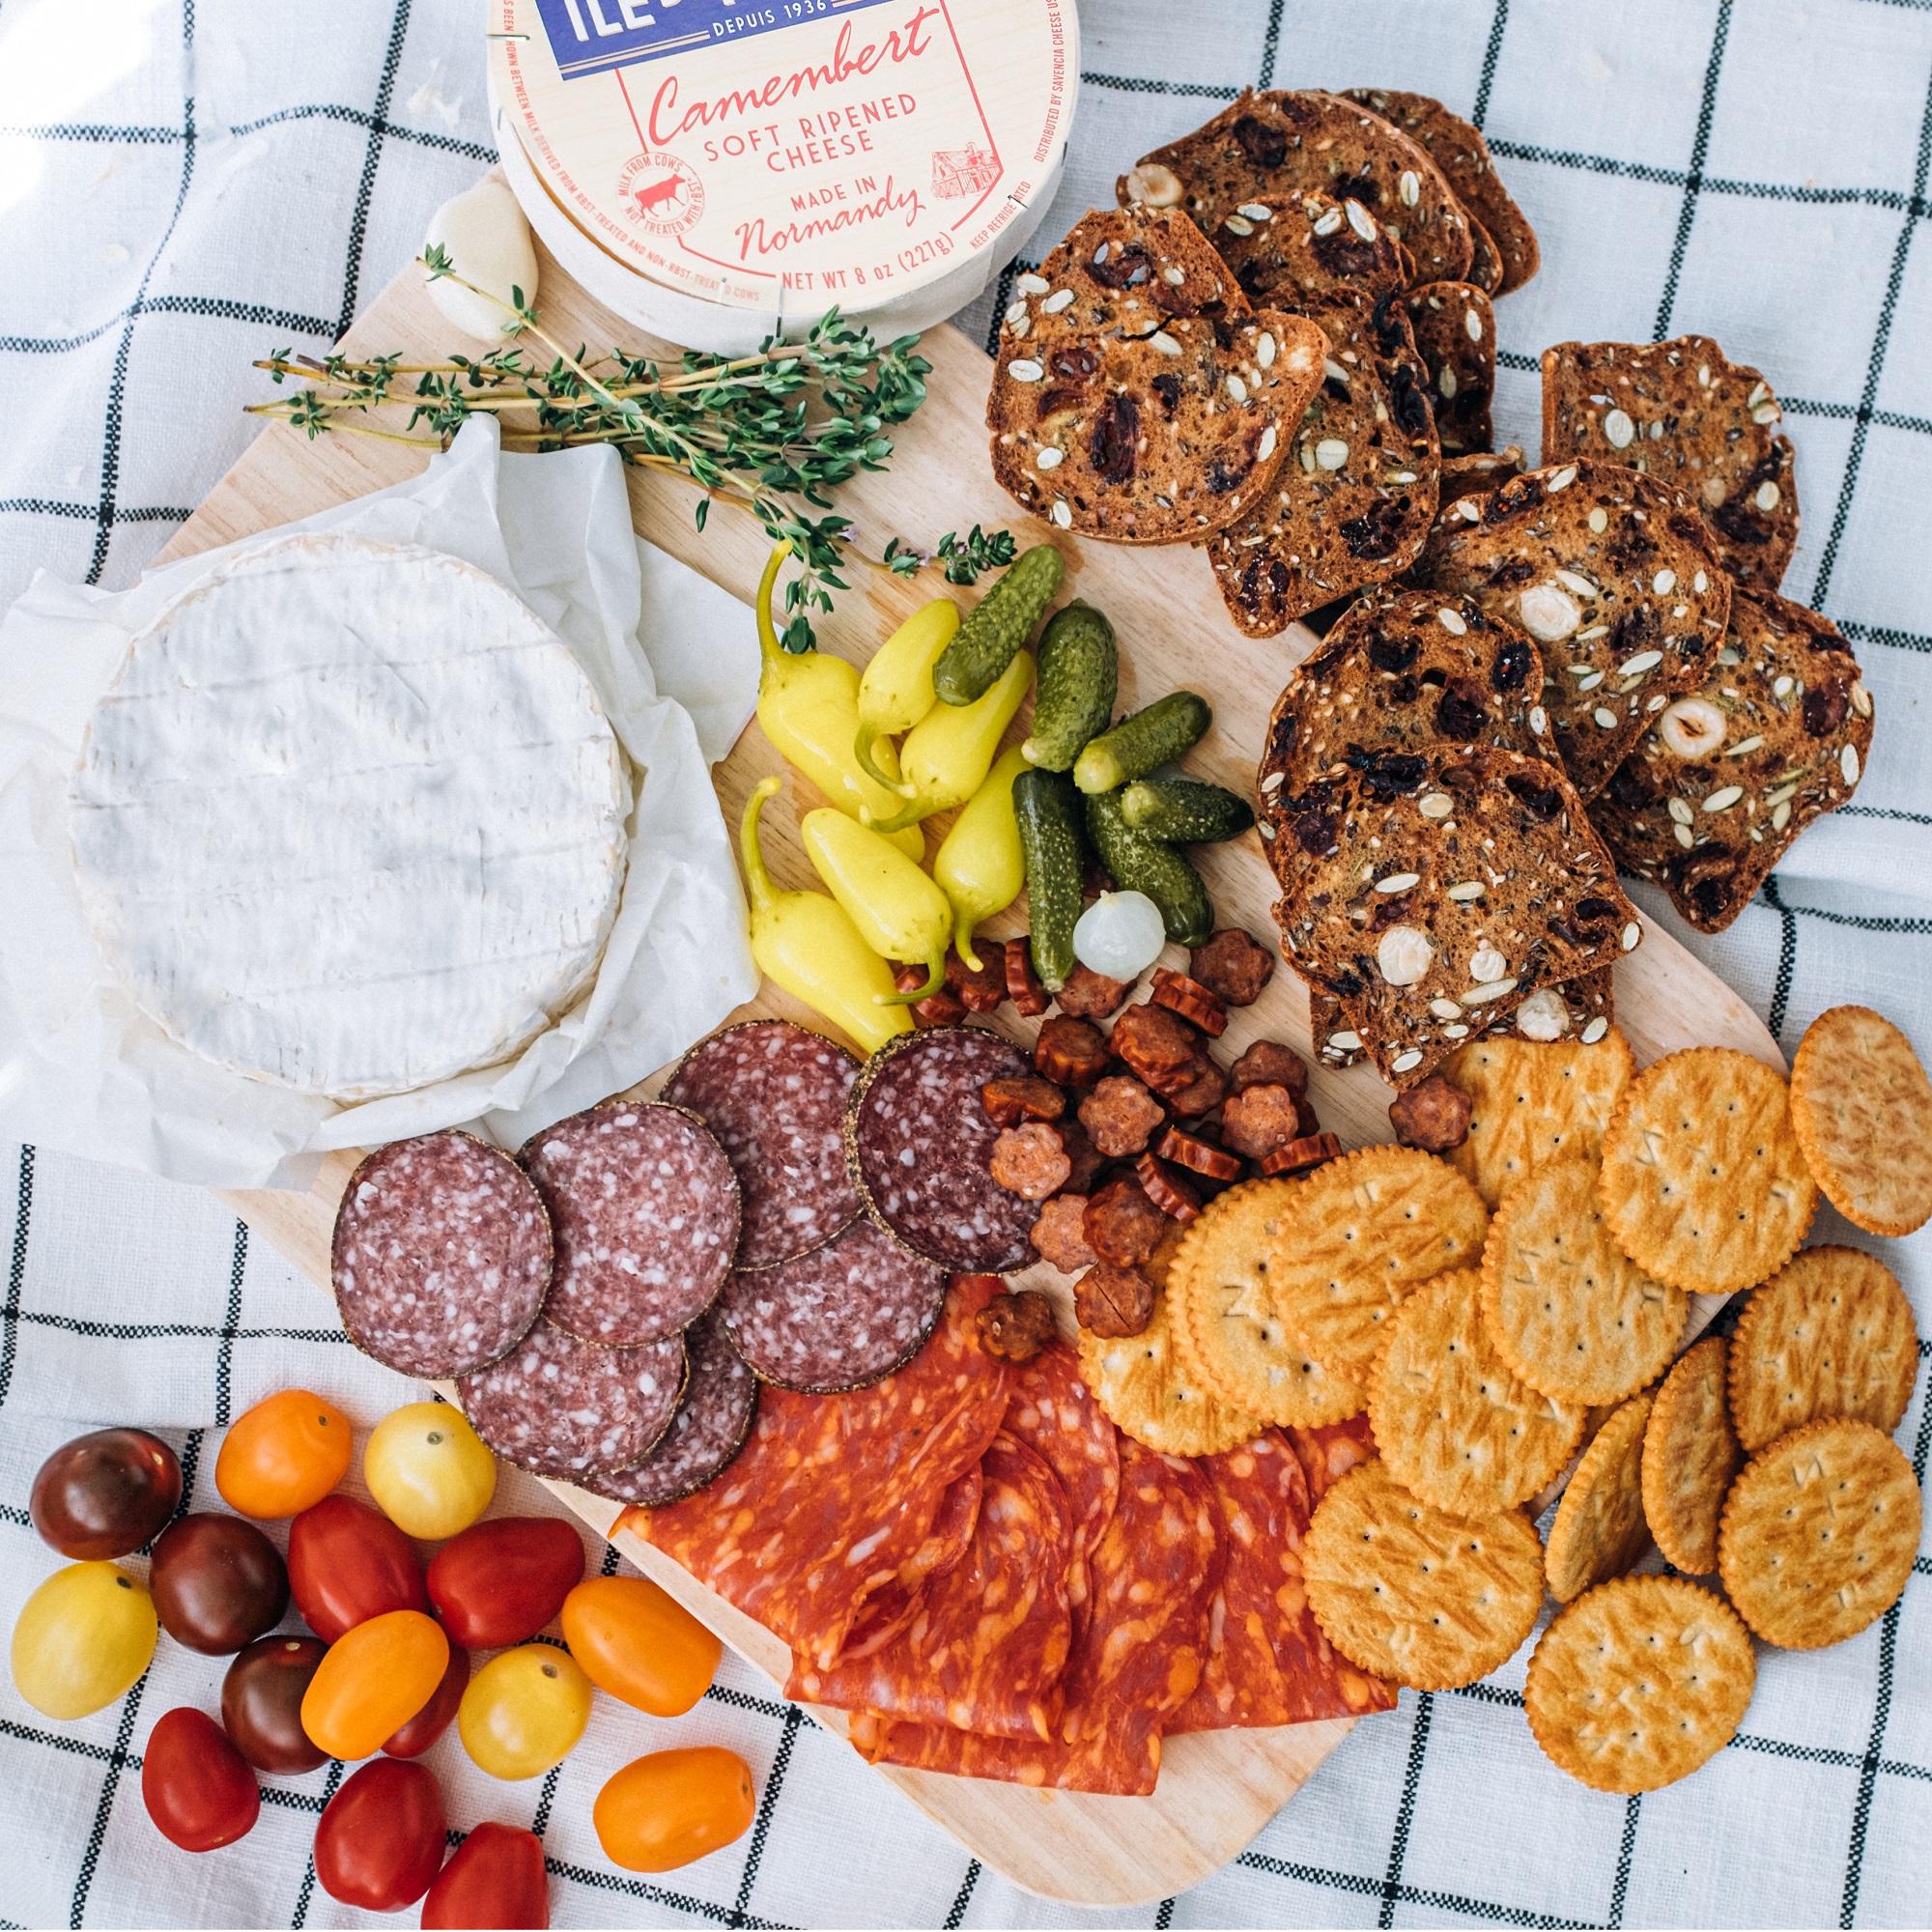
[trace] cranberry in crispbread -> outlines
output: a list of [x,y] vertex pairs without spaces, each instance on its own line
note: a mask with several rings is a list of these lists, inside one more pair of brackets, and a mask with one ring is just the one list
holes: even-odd
[[1652,476],[1608,463],[1574,462],[1525,472],[1485,497],[1463,497],[1443,511],[1413,572],[1415,582],[1470,595],[1486,609],[1515,620],[1537,641],[1545,664],[1544,702],[1565,768],[1585,801],[1594,798],[1671,698],[1702,683],[1723,639],[1730,590],[1710,535],[1684,496]]
[[1439,445],[1411,332],[1396,297],[1371,305],[1363,297],[1339,293],[1301,309],[1320,324],[1327,338],[1324,379],[1293,433],[1289,459],[1263,498],[1207,543],[1208,559],[1236,624],[1250,637],[1272,637],[1297,618],[1365,585],[1391,581],[1419,555],[1435,510]]
[[1433,407],[1444,458],[1488,451],[1492,440],[1492,405],[1495,386],[1496,342],[1493,311],[1488,296],[1471,282],[1426,283],[1405,295],[1404,305],[1431,384]]
[[1345,91],[1349,97],[1381,116],[1427,152],[1472,220],[1484,229],[1501,262],[1501,275],[1492,292],[1509,293],[1533,277],[1540,265],[1540,252],[1533,229],[1495,173],[1490,151],[1481,131],[1430,97],[1393,89],[1357,88]]
[[1445,457],[1441,466],[1440,507],[1446,509],[1449,504],[1465,497],[1485,496],[1525,469],[1525,455],[1520,445],[1511,444],[1500,452],[1483,451]]
[[[1245,213],[1248,209],[1279,210],[1296,189],[1319,190],[1339,203],[1353,199],[1404,242],[1425,279],[1463,278],[1471,264],[1471,239],[1462,204],[1427,152],[1377,115],[1336,95],[1316,91],[1248,91],[1199,129],[1146,156],[1116,184],[1120,201],[1187,209],[1245,284],[1251,265],[1266,266],[1275,249],[1267,227]],[[1227,227],[1231,215],[1250,230]]]
[[1211,532],[1263,498],[1321,371],[1324,344],[1320,329],[1303,318],[1253,311],[1186,215],[1147,210],[1091,212],[1035,272],[1020,276],[1001,334],[987,413],[995,476],[1023,506],[1057,526],[1109,540],[1138,543],[1173,542]]
[[1782,411],[1758,370],[1730,363],[1711,338],[1689,335],[1653,345],[1562,343],[1543,352],[1543,461],[1549,465],[1575,456],[1628,465],[1679,489],[1695,506],[1715,537],[1719,561],[1740,586],[1776,593],[1796,544],[1799,522],[1792,443],[1776,430]]
[[1869,754],[1874,708],[1849,646],[1828,620],[1793,602],[1736,591],[1732,596],[1728,634],[1704,685],[1666,707],[1591,810],[1619,865],[1664,887],[1682,917],[1702,932],[1719,932],[1731,923],[1806,823],[1845,803],[1857,786]]
[[[1515,1036],[1540,1042],[1568,1038],[1593,1043],[1603,1037],[1615,1018],[1613,968],[1606,966],[1562,982],[1544,986],[1484,1031],[1483,1038]],[[1335,995],[1310,985],[1311,1035],[1322,1065],[1337,1068],[1352,1065],[1365,1055],[1360,1039]]]

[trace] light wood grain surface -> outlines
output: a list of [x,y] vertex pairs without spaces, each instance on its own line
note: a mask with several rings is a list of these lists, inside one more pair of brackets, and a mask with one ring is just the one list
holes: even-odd
[[[1214,726],[1187,761],[1196,773],[1248,792],[1270,709],[1288,670],[1315,641],[1303,629],[1266,642],[1243,639],[1228,620],[1205,559],[1192,550],[1090,546],[1023,518],[991,479],[981,421],[989,362],[962,334],[941,327],[922,345],[934,366],[926,407],[899,432],[891,470],[859,478],[839,496],[870,555],[895,534],[929,551],[943,532],[981,524],[1011,528],[1023,544],[1052,538],[1067,558],[1065,590],[1105,610],[1122,641],[1120,705],[1128,710],[1178,687],[1199,690],[1214,706]],[[1241,1850],[1348,1733],[1350,1720],[1266,1730],[1205,1733],[1169,1740],[1157,1792],[1144,1800],[1055,1793],[896,1769],[880,1773],[990,1865],[1031,1892],[1090,1905],[1122,1905],[1162,1898],[1204,1879]],[[270,425],[171,543],[164,559],[246,537],[414,474],[429,454],[349,435],[310,440],[280,424]],[[1693,1042],[1730,1043],[1783,1070],[1777,1046],[1750,1009],[1667,935],[1647,922],[1643,945],[1616,967],[1618,1018],[1641,1064]],[[631,470],[631,503],[638,531],[738,597],[749,601],[767,554],[753,519],[719,504],[701,537],[691,522],[696,493],[677,479]],[[332,1213],[355,1156],[329,1156],[312,1191],[225,1195],[249,1226],[326,1291]],[[785,768],[753,723],[713,775],[728,822],[763,776],[785,775],[786,794],[765,812],[768,855],[781,883],[812,883],[798,844],[796,818],[822,800]],[[890,628],[944,586],[932,572],[912,582],[859,567],[834,616],[819,623],[820,645],[863,663]],[[617,1546],[781,1688],[790,1662],[783,1643],[627,1531]],[[412,267],[358,320],[342,345],[351,352],[442,355],[450,337]],[[1255,835],[1200,854],[1220,920],[1270,936],[1271,877]],[[1388,1091],[1369,1066],[1315,1072],[1310,1090],[1322,1121],[1350,1146],[1388,1140]],[[1284,1039],[1311,1058],[1305,994],[1284,969],[1254,1007],[1235,1012],[1221,1043],[1224,1062],[1262,1036]],[[624,340],[622,328],[543,256],[540,306],[548,328],[595,352]],[[563,1484],[551,1487],[599,1533],[610,1533],[617,1508]],[[732,1016],[811,1017],[768,983],[760,998]],[[1052,1293],[1070,1321],[1065,1279],[1043,1264],[1020,1279]],[[993,938],[1025,929],[1018,908],[985,927]],[[842,1732],[838,1713],[813,1714]]]

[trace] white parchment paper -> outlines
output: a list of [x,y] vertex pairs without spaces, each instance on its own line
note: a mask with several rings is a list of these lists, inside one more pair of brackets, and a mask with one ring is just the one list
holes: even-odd
[[594,684],[635,770],[628,869],[616,923],[597,979],[582,1002],[513,1060],[412,1093],[345,1107],[225,1071],[178,1045],[140,1012],[108,969],[80,912],[67,825],[67,793],[88,715],[133,636],[220,562],[262,537],[162,567],[125,592],[107,593],[41,575],[0,622],[0,1137],[143,1168],[170,1179],[220,1186],[307,1186],[325,1151],[475,1122],[506,1146],[645,1076],[701,1037],[757,989],[731,841],[708,777],[754,708],[758,651],[746,609],[695,572],[634,537],[619,458],[605,447],[536,456],[501,454],[494,421],[471,422],[420,478],[289,526],[422,546],[462,558],[509,585],[568,644]]

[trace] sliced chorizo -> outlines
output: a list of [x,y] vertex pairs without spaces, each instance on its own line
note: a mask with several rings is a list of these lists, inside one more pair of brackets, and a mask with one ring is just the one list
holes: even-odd
[[1089,1021],[1057,1014],[1043,1023],[1035,1046],[1035,1066],[1042,1078],[1063,1086],[1090,1087],[1104,1075],[1110,1057],[1106,1037]]
[[1184,1225],[1197,1217],[1201,1208],[1201,1197],[1168,1165],[1151,1152],[1141,1154],[1135,1166],[1135,1172],[1148,1197],[1160,1211],[1172,1220]]
[[1285,1086],[1298,1100],[1307,1091],[1308,1071],[1305,1063],[1290,1048],[1276,1041],[1264,1039],[1253,1042],[1235,1063],[1230,1074],[1230,1090],[1236,1094],[1247,1088],[1262,1085]]
[[1151,999],[1153,1004],[1178,1013],[1210,1037],[1217,1037],[1225,1031],[1228,1019],[1226,1006],[1208,988],[1189,977],[1164,968],[1155,968],[1151,980]]
[[1241,1174],[1241,1160],[1236,1155],[1203,1137],[1170,1126],[1154,1151],[1160,1161],[1179,1165],[1211,1180],[1232,1181]]
[[1063,1192],[1044,1202],[1030,1237],[1040,1257],[1063,1274],[1073,1275],[1094,1264],[1097,1259],[1085,1238],[1084,1216],[1088,1203],[1086,1195]]
[[1286,1086],[1264,1084],[1241,1089],[1226,1098],[1221,1117],[1221,1137],[1226,1146],[1250,1158],[1261,1159],[1301,1137],[1301,1105]]
[[1034,1017],[1045,1013],[1050,998],[1032,964],[1030,939],[1023,935],[1018,938],[1007,941],[1004,950],[1004,972],[1007,994],[1022,1016]]
[[1100,974],[1083,963],[1077,963],[1056,997],[1062,1013],[1076,1017],[1104,1018],[1116,1012],[1132,989],[1133,982],[1116,980]]
[[1070,1176],[1071,1164],[1065,1153],[1058,1128],[1047,1122],[1032,1122],[1001,1131],[989,1161],[989,1173],[999,1185],[1028,1201],[1042,1202],[1063,1187]]
[[1022,1075],[986,1082],[981,1089],[981,1101],[989,1117],[1002,1128],[1013,1128],[1028,1121],[1050,1122],[1060,1121],[1065,1110],[1065,1094],[1062,1089],[1034,1075]]

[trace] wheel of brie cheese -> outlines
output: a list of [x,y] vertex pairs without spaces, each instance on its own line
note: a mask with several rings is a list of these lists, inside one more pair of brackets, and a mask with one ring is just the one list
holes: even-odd
[[409,1091],[509,1058],[564,1012],[592,983],[618,907],[631,795],[626,761],[586,673],[560,639],[497,580],[448,555],[338,534],[281,538],[236,557],[135,638],[91,718],[71,793],[71,836],[83,906],[110,966],[142,1010],[179,1042],[224,1067],[302,1092],[349,1101]]

